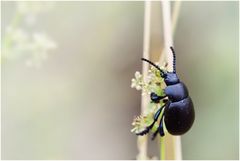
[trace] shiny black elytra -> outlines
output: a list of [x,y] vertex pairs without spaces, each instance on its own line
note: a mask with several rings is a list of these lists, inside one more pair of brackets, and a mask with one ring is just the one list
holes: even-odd
[[170,47],[171,50],[173,55],[173,72],[165,71],[163,70],[158,66],[152,62],[146,59],[142,58],[142,60],[147,62],[157,68],[160,72],[161,77],[163,78],[166,85],[166,87],[164,90],[165,96],[159,96],[155,93],[151,93],[150,97],[153,103],[159,103],[162,99],[165,103],[163,106],[158,109],[154,116],[154,120],[152,124],[144,129],[144,130],[135,134],[139,135],[144,135],[148,133],[149,131],[157,121],[162,111],[163,111],[163,113],[157,130],[153,133],[152,140],[153,140],[159,132],[160,136],[164,136],[163,124],[163,120],[164,121],[166,128],[169,133],[173,135],[181,135],[187,132],[191,127],[194,121],[195,117],[195,115],[193,103],[188,93],[188,91],[184,83],[180,82],[180,81],[176,73],[176,59],[175,52],[173,48],[174,47]]

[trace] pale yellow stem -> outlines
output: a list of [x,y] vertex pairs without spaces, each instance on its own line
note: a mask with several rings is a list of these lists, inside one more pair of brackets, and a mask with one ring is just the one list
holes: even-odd
[[[149,59],[150,38],[150,33],[151,15],[151,1],[146,1],[145,3],[144,22],[144,33],[143,52],[143,57],[147,59]],[[145,136],[139,136],[137,142],[139,153],[137,157],[138,160],[144,160],[149,159],[147,155],[147,145],[148,135],[143,135]],[[141,102],[141,114],[143,115],[145,114],[148,103],[148,97],[144,95],[142,95]],[[148,66],[147,63],[143,63],[142,68],[143,78],[146,78],[148,70]]]
[[[173,69],[173,56],[169,47],[172,46],[173,46],[172,31],[171,17],[170,12],[171,14],[170,7],[170,2],[166,0],[162,1],[163,20],[164,44],[164,48],[165,48],[164,52],[167,58],[168,67],[167,69],[168,71],[172,71]],[[180,160],[182,159],[181,150],[181,141],[180,136],[174,136],[167,134],[166,135],[164,139],[165,147],[166,147],[165,154],[166,159],[171,159],[171,160],[175,159]]]
[[172,18],[172,34],[174,38],[175,32],[175,31],[177,24],[180,10],[181,6],[181,1],[175,1],[174,4]]
[[[170,139],[168,139],[169,135],[167,133],[166,140],[162,137],[160,140],[161,159],[165,159],[165,155],[167,159],[181,159],[181,144],[180,139],[173,137],[170,136]],[[144,32],[143,53],[143,57],[147,59],[149,59],[150,51],[150,41],[151,13],[151,2],[149,1],[145,1],[144,25]],[[148,136],[146,135],[144,136],[138,137],[138,141],[137,142],[139,153],[137,157],[138,160],[146,159],[150,159],[147,155],[147,140]],[[172,27],[170,22],[168,22],[169,29],[172,30],[173,35],[174,33],[177,22],[181,3],[181,1],[176,1],[174,4],[173,10],[172,21]],[[149,98],[145,96],[142,96],[141,107],[141,113],[144,114],[146,110],[148,102],[149,102]],[[148,69],[148,65],[145,63],[143,63],[142,73],[145,79],[147,74]],[[164,50],[162,50],[160,57],[160,63],[164,62],[165,57]],[[164,12],[164,13],[168,12],[169,14],[167,17],[169,17],[168,20],[170,20],[170,3],[169,6]],[[170,38],[168,34],[168,42],[172,42],[172,38],[171,31],[167,31],[166,33],[170,33]],[[170,62],[171,57],[170,59],[169,57],[168,62],[172,63],[172,59]],[[172,45],[174,43],[168,43]],[[166,145],[167,143],[166,148],[165,147],[165,143]]]
[[[181,6],[181,1],[175,1],[174,3],[173,10],[172,19],[171,17],[172,21],[172,26],[171,24],[172,31],[172,35],[174,38],[175,33],[178,20],[180,10]],[[159,59],[159,63],[161,64],[165,61],[165,57],[166,55],[164,54],[165,50],[165,47],[164,47],[161,52],[160,55]]]

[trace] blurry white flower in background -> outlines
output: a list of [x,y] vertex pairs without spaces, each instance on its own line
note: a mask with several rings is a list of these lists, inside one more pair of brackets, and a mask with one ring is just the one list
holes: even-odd
[[17,2],[16,3],[17,7],[17,11],[18,13],[24,16],[24,21],[25,21],[27,25],[32,26],[35,24],[36,20],[36,18],[37,14],[38,14],[50,11],[55,6],[56,2],[46,1],[19,1]]
[[18,27],[24,23],[29,26],[34,30],[33,26],[34,26],[36,19],[37,14],[42,13],[48,11],[54,7],[55,2],[27,1],[20,1],[16,3],[16,11],[14,16],[10,24],[6,28],[2,43],[2,57],[6,63],[6,60],[16,59],[22,57],[25,59],[27,66],[31,66],[40,67],[42,63],[48,56],[50,50],[56,49],[57,45],[46,33],[42,33],[34,32],[30,33],[29,30]]
[[12,59],[17,58],[23,54],[27,50],[28,46],[29,38],[29,34],[22,30],[23,29],[18,28],[14,29],[11,27],[7,27],[5,39],[3,42],[2,49],[3,47],[2,53],[2,57],[8,59]]
[[42,33],[35,33],[32,35],[32,39],[30,43],[29,41],[30,52],[28,53],[32,54],[32,55],[31,59],[27,59],[26,64],[26,65],[30,66],[34,66],[39,67],[41,65],[41,61],[47,59],[48,55],[48,51],[54,49],[56,49],[57,46],[55,42],[50,39],[46,34]]

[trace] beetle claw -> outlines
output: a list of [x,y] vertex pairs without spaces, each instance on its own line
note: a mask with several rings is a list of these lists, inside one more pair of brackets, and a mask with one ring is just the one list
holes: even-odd
[[149,132],[149,128],[146,129],[140,132],[136,133],[136,135],[140,135],[141,136],[147,134]]
[[140,132],[136,133],[136,135],[142,135],[140,136],[147,134],[148,133],[151,128],[152,130],[153,124],[154,126],[155,120],[150,126],[146,127],[146,129]]

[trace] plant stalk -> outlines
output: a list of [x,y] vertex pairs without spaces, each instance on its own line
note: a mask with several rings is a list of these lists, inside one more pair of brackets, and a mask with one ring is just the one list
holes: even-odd
[[[171,16],[170,5],[170,1],[166,0],[160,2],[162,2],[163,21],[164,42],[164,48],[165,48],[164,52],[167,58],[168,67],[168,71],[173,71],[173,56],[170,49],[170,46],[173,46],[172,31]],[[175,159],[180,160],[182,159],[181,152],[181,143],[180,136],[172,136],[168,134],[166,134],[164,141],[161,142],[162,145],[160,146],[166,146],[166,151],[165,153],[166,159]]]
[[[144,30],[143,55],[144,58],[149,59],[150,38],[150,34],[151,16],[151,1],[145,1],[144,21]],[[137,154],[137,159],[140,160],[144,160],[149,159],[147,155],[147,145],[148,135],[143,135],[145,136],[138,136],[137,144],[139,152],[138,156]],[[141,102],[141,115],[143,115],[145,114],[148,103],[148,97],[144,95],[142,95]],[[148,70],[148,65],[145,63],[143,63],[142,68],[143,78],[146,78]]]

